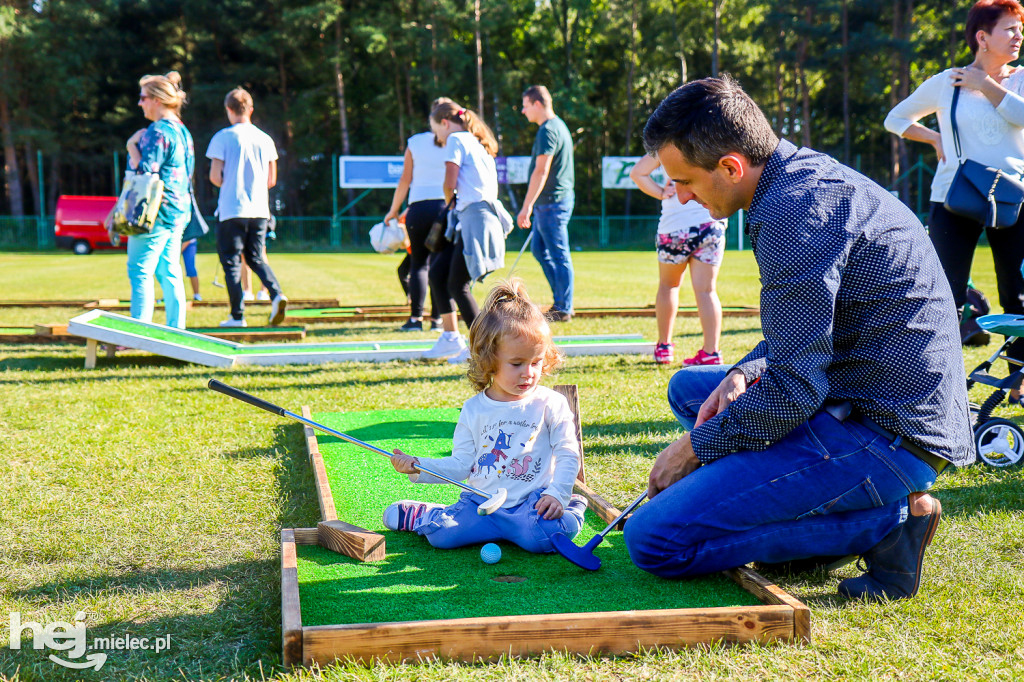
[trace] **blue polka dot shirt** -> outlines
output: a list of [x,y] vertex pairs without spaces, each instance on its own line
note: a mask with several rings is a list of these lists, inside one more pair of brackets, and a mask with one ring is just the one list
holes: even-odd
[[749,384],[746,392],[721,413],[693,430],[690,437],[696,455],[704,464],[736,451],[762,450],[805,421],[828,401],[847,401],[884,428],[961,467],[975,458],[960,340],[952,293],[923,226],[909,209],[876,183],[825,155],[782,141],[765,165],[748,212],[748,231],[760,273],[763,341],[736,365]]

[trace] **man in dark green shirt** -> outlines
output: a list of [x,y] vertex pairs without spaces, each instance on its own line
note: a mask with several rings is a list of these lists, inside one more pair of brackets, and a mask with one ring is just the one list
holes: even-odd
[[533,146],[528,190],[516,222],[523,229],[531,229],[531,213],[534,231],[531,249],[541,266],[553,292],[553,305],[547,316],[553,321],[569,321],[573,313],[573,291],[574,275],[568,237],[568,225],[574,206],[574,184],[573,143],[568,127],[553,111],[551,95],[545,86],[535,85],[524,91],[522,98],[522,113],[530,122],[540,125]]

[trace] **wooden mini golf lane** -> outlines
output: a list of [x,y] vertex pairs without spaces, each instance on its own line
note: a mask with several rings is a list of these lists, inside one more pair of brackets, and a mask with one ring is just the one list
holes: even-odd
[[[143,322],[106,311],[94,310],[73,318],[68,325],[68,332],[88,339],[86,367],[95,366],[96,345],[101,343],[143,350],[173,358],[208,366],[303,364],[346,361],[418,360],[434,343],[432,339],[372,342],[368,341],[316,344],[302,343],[247,345],[152,323]],[[555,337],[555,341],[567,356],[630,353],[648,354],[653,351],[654,344],[645,341],[638,335],[619,335],[615,336],[577,336]]]
[[[658,579],[635,568],[627,556],[620,532],[613,531],[594,551],[604,564],[598,572],[585,572],[556,555],[532,555],[507,542],[501,542],[502,558],[496,565],[483,564],[477,546],[451,550],[435,550],[419,534],[385,530],[380,517],[385,507],[395,500],[412,499],[449,504],[458,499],[459,489],[448,485],[415,485],[394,471],[387,459],[329,436],[317,436],[340,520],[386,535],[387,557],[383,562],[361,563],[313,545],[298,547],[298,572],[304,625],[363,623],[533,614],[758,605],[759,601],[721,574],[693,581],[669,581]],[[313,419],[389,451],[396,447],[414,456],[437,457],[449,454],[458,409],[429,409],[317,414]],[[607,524],[588,511],[587,524],[575,541],[581,545]]]

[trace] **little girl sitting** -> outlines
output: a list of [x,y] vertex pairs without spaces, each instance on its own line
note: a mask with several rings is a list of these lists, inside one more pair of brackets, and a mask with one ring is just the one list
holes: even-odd
[[[404,500],[388,506],[382,518],[388,529],[414,531],[426,537],[433,547],[449,548],[506,539],[531,552],[552,552],[550,536],[558,531],[571,539],[580,531],[586,506],[585,498],[571,493],[581,463],[572,410],[562,395],[538,384],[540,379],[560,366],[562,358],[551,337],[549,326],[540,310],[530,301],[521,280],[515,279],[494,286],[469,331],[469,380],[480,392],[465,402],[456,427],[451,456],[423,461],[436,471],[489,493],[505,487],[508,493],[505,504],[491,515],[481,516],[476,509],[485,499],[466,491],[452,506]],[[418,483],[443,482],[414,468],[420,460],[396,450],[391,462],[396,470]]]

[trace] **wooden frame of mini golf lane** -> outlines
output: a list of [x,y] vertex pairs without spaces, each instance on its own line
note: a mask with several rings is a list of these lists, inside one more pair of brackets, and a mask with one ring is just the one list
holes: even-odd
[[[302,626],[297,569],[297,545],[328,544],[326,529],[339,522],[353,533],[371,536],[364,542],[384,556],[383,536],[339,521],[315,435],[310,427],[304,427],[322,519],[317,528],[282,529],[282,625],[283,663],[287,666],[325,664],[340,658],[351,658],[370,665],[375,661],[396,662],[435,659],[470,661],[495,660],[502,656],[529,657],[553,650],[589,655],[619,655],[653,647],[678,648],[721,641],[731,643],[810,642],[810,611],[805,604],[745,566],[723,572],[763,603],[759,606],[749,606],[503,616],[417,621],[314,626]],[[575,490],[589,499],[589,508],[610,523],[620,512],[586,485],[582,466]],[[568,397],[575,414],[579,434],[580,423],[578,396],[575,385],[554,387]],[[357,552],[341,551],[358,559]],[[309,407],[303,407],[303,415],[309,417]]]

